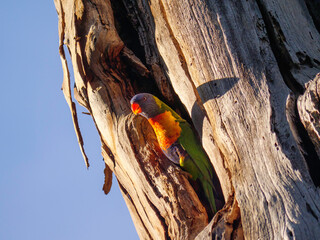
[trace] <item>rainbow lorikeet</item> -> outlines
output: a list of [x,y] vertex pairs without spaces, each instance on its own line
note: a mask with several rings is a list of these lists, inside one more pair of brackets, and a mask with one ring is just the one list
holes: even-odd
[[180,165],[183,169],[191,175],[193,180],[199,179],[203,188],[206,197],[208,201],[213,215],[216,211],[216,207],[214,193],[216,194],[214,186],[212,182],[213,174],[213,169],[208,158],[191,127],[188,122],[180,117],[176,112],[156,97],[147,93],[140,93],[133,97],[130,102],[133,113],[138,114],[146,118],[153,128],[160,146],[164,154],[173,162]]

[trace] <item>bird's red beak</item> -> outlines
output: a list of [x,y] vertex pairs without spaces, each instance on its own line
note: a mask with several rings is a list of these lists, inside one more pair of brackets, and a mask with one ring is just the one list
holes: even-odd
[[137,115],[138,114],[142,112],[141,108],[140,108],[139,104],[138,104],[134,102],[133,104],[132,102],[131,108],[133,113]]

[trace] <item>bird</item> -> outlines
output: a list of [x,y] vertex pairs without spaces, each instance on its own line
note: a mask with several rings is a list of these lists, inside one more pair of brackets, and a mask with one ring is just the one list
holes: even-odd
[[181,118],[178,114],[162,101],[152,94],[146,93],[138,93],[130,101],[132,112],[136,115],[140,115],[147,119],[155,133],[160,147],[164,154],[169,160],[178,165],[191,176],[191,179],[195,181],[198,179],[201,183],[204,193],[213,215],[217,210],[215,200],[216,189],[212,181],[213,177],[213,168],[207,155],[204,150],[191,126],[185,119]]

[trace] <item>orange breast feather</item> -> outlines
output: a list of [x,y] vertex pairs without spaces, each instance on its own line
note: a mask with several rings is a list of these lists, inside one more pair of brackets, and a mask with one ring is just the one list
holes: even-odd
[[148,119],[149,123],[151,124],[156,134],[160,147],[165,150],[171,146],[179,137],[180,135],[181,129],[178,122],[177,123],[175,119],[170,111],[167,111],[161,114],[160,114],[153,118]]

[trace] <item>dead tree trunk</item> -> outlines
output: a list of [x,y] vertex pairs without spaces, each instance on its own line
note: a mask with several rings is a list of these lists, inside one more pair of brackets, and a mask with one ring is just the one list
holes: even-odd
[[[88,109],[101,137],[102,153],[106,163],[105,193],[111,188],[111,173],[115,174],[139,235],[141,239],[195,239],[275,239],[317,239],[320,235],[320,196],[319,192],[320,176],[320,116],[319,112],[320,86],[319,76],[315,78],[320,68],[319,3],[311,0],[250,1],[156,0],[54,0],[59,17],[60,53],[64,74],[63,91],[71,110],[75,128],[81,149],[88,165],[77,120],[76,107],[72,100],[69,72],[63,46],[69,49],[75,78],[74,97],[82,105]],[[149,92],[158,96],[193,124],[216,171],[225,200],[225,205],[214,217],[208,226],[208,217],[205,209],[183,171],[169,162],[161,152],[152,129],[145,120],[132,114],[129,103],[131,97],[138,92]]]

